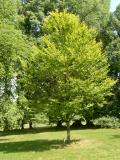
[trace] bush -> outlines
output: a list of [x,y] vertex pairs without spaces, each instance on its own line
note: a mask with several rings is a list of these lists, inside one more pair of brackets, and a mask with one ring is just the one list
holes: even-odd
[[106,116],[107,117],[103,116],[105,117],[98,118],[94,120],[93,119],[93,124],[97,126],[99,126],[103,128],[120,128],[120,120],[118,118],[114,117]]
[[0,128],[2,128],[4,130],[10,130],[18,128],[19,124],[18,126],[18,122],[21,118],[22,120],[22,115],[18,108],[16,103],[13,103],[8,100],[5,100],[7,101],[3,103],[1,108],[2,108],[0,111]]

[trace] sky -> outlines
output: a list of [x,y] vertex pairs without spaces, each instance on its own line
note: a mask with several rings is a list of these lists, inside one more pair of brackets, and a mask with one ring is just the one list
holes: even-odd
[[115,11],[117,5],[120,4],[120,0],[111,0],[111,10],[112,12]]

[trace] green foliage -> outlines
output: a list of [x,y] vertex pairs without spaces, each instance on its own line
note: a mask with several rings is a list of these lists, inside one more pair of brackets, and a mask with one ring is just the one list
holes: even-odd
[[120,100],[119,96],[120,90],[120,80],[119,82],[120,74],[120,44],[119,46],[120,40],[120,30],[119,28],[120,24],[120,20],[119,16],[120,12],[120,5],[118,5],[115,12],[113,12],[110,20],[109,29],[110,32],[107,33],[109,33],[110,41],[107,41],[108,44],[107,45],[105,49],[106,49],[108,58],[108,61],[110,65],[110,72],[109,74],[117,80],[117,82],[115,86],[113,91],[114,95],[112,99],[110,99],[110,104],[108,108],[109,115],[115,116],[119,118],[120,118]]
[[113,31],[116,31],[116,33],[120,38],[120,27],[119,29],[120,25],[120,16],[119,18],[120,12],[120,5],[118,5],[115,11],[112,15],[112,23]]
[[34,44],[30,43],[29,42],[28,50],[29,54],[26,56],[28,56],[26,62],[25,60],[25,65],[23,65],[22,70],[19,74],[18,76],[17,85],[17,93],[18,95],[17,104],[22,113],[23,117],[22,120],[26,123],[30,122],[31,121],[35,121],[36,119],[35,114],[39,113],[38,112],[38,109],[36,112],[36,109],[34,101],[35,97],[33,96],[34,92],[34,90],[32,90],[34,82],[34,78],[32,82],[31,80],[32,74],[34,69],[33,67],[33,63],[34,57],[35,57],[37,53],[38,55],[39,50]]
[[112,41],[109,45],[109,46],[106,47],[106,49],[108,53],[108,58],[110,66],[111,75],[116,78],[117,78],[117,75],[119,78],[118,74],[120,70],[120,38],[116,38],[116,39]]
[[119,17],[120,11],[120,5],[119,5],[116,10],[112,15],[111,24],[111,32],[112,32],[114,36],[110,43],[109,44],[106,48],[106,49],[108,53],[109,60],[111,72],[112,76],[113,76],[117,77],[118,72],[120,71],[120,67],[119,63],[120,59],[120,44],[119,46],[120,38],[120,32],[119,27],[120,21]]
[[16,77],[17,79],[17,75],[21,72],[22,67],[24,67],[28,57],[29,51],[29,47],[28,47],[26,39],[23,36],[21,32],[15,29],[14,28],[13,26],[2,24],[0,24],[0,59],[0,63],[2,67],[1,71],[2,73],[0,81],[4,87],[4,94],[8,96],[9,96],[13,93],[10,93],[11,87],[10,88],[11,79]]
[[[110,45],[112,44],[110,43],[116,43],[113,41],[116,41],[120,36],[120,28],[119,30],[120,22],[119,16],[120,12],[120,5],[117,6],[119,7],[117,7],[115,12],[111,13],[111,14],[108,21],[107,20],[107,25],[102,28],[101,33],[100,35],[104,45],[105,50],[106,48],[107,47]],[[111,52],[114,51],[114,46],[112,50],[111,51]]]
[[21,16],[21,26],[25,33],[29,35],[31,34],[33,35],[37,35],[37,36],[41,33],[42,33],[41,27],[43,23],[45,17],[49,15],[51,11],[55,11],[57,9],[60,11],[68,10],[66,11],[79,15],[80,19],[85,22],[89,26],[97,28],[99,30],[100,30],[102,26],[106,25],[107,22],[109,18],[109,16],[110,0],[102,1],[104,0],[91,0],[87,1],[79,0],[65,0],[67,1],[61,0],[51,1],[46,0],[42,1],[36,0],[30,0],[25,2],[19,9],[20,10],[19,13]]
[[119,41],[120,43],[120,38],[116,38],[118,39],[113,40],[109,45],[107,48],[108,54],[108,59],[110,66],[110,75],[116,79],[117,81],[116,86],[115,84],[114,89],[113,91],[114,95],[112,99],[109,101],[111,101],[108,109],[109,114],[117,117],[120,118],[120,101],[119,97],[120,91],[120,48]]
[[110,1],[111,0],[102,1],[104,0],[91,0],[87,1],[79,0],[81,1],[73,0],[67,0],[66,3],[68,7],[68,11],[69,11],[76,14],[80,16],[80,19],[86,23],[88,25],[94,27],[98,29],[101,29],[102,26],[106,25],[107,20],[108,22],[109,17]]
[[[17,105],[22,115],[21,121],[21,125],[23,120],[24,124],[29,123],[31,121],[32,122],[36,121],[37,118],[36,117],[37,112],[35,112],[34,106],[31,106],[31,102],[29,98],[28,99],[26,95],[23,96],[22,94],[19,94],[18,97],[17,101]],[[27,90],[26,91],[27,93]]]
[[17,0],[0,0],[0,23],[1,21],[5,23],[9,23],[12,22],[12,23],[16,20],[17,10]]
[[[6,105],[7,104],[0,106],[0,108],[4,107],[1,110],[1,113],[4,118],[4,110],[6,110],[6,117],[9,112],[10,112],[9,116],[9,120],[11,116],[11,118],[10,122],[13,127],[11,120],[12,122],[12,119],[14,124],[16,120],[16,124],[17,123],[17,119],[13,119],[13,114],[14,114],[18,111],[18,120],[19,118],[19,112],[21,112],[22,111],[18,109],[17,111],[14,112],[14,104],[12,104],[12,101],[16,101],[17,100],[18,92],[17,87],[19,86],[18,83],[19,83],[18,80],[24,76],[24,68],[27,66],[28,60],[30,56],[29,56],[32,52],[32,47],[31,43],[28,42],[26,38],[21,32],[21,31],[15,29],[13,26],[5,24],[0,24],[0,64],[2,68],[0,70],[1,77],[0,78],[0,85],[1,89],[0,94],[1,92],[0,97],[4,102],[7,101],[11,103],[9,104],[7,108]],[[12,81],[13,80],[16,82],[12,83]],[[6,124],[6,121],[2,121],[5,122]],[[17,118],[17,113],[16,116]]]
[[105,116],[107,117],[103,117],[93,120],[94,125],[99,126],[103,128],[120,128],[120,120],[118,118],[109,116]]
[[106,57],[104,53],[101,53],[101,44],[95,42],[95,31],[87,28],[87,26],[79,21],[79,17],[65,12],[61,13],[56,12],[52,12],[45,20],[43,26],[43,30],[45,34],[41,39],[40,52],[36,57],[35,61],[34,78],[34,94],[37,102],[44,108],[49,116],[56,116],[56,119],[63,119],[63,121],[67,122],[72,120],[74,116],[78,114],[84,110],[88,111],[90,107],[94,109],[95,106],[102,107],[105,102],[106,104],[106,97],[110,95],[110,90],[115,82],[107,76],[108,70],[108,66]]
[[36,113],[35,116],[34,121],[33,119],[34,125],[34,127],[37,128],[43,125],[44,125],[44,126],[49,124],[48,117],[44,114],[40,113]]
[[0,57],[0,62],[4,69],[5,73],[5,74],[9,74],[6,76],[10,76],[14,74],[18,71],[21,64],[24,65],[23,62],[23,60],[26,60],[28,55],[28,50],[26,49],[29,49],[27,45],[27,40],[26,42],[25,38],[19,30],[14,29],[14,27],[9,25],[1,24],[0,25]]
[[11,129],[19,127],[18,123],[22,117],[22,114],[18,108],[16,104],[17,103],[13,103],[9,101],[4,101],[6,102],[2,102],[2,106],[0,106],[0,127],[4,129],[5,130],[11,130]]

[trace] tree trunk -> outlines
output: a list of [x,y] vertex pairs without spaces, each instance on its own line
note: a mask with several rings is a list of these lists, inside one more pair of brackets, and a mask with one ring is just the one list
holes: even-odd
[[69,145],[70,143],[70,121],[67,121],[66,125],[67,123],[67,139],[66,140]]
[[29,124],[29,129],[33,129],[32,122],[30,119]]
[[4,131],[9,131],[9,127],[7,119],[5,119],[4,124],[5,124],[4,127]]
[[61,128],[62,126],[62,121],[60,120],[58,121],[57,122],[57,128]]
[[22,131],[24,128],[24,120],[22,120],[21,127]]

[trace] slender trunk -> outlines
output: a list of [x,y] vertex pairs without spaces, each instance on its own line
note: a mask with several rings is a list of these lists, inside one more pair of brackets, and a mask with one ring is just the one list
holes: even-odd
[[9,131],[9,127],[7,119],[5,119],[4,124],[4,131]]
[[70,121],[67,121],[66,125],[67,123],[67,140],[66,138],[68,145],[70,142]]
[[60,120],[58,121],[57,122],[57,128],[61,128],[62,126],[62,121]]
[[4,96],[5,100],[9,100],[10,96],[9,84],[9,80],[8,80],[7,76],[5,76],[4,83]]
[[24,128],[24,120],[22,120],[21,127],[22,131]]
[[32,122],[30,119],[29,124],[29,129],[33,129]]

